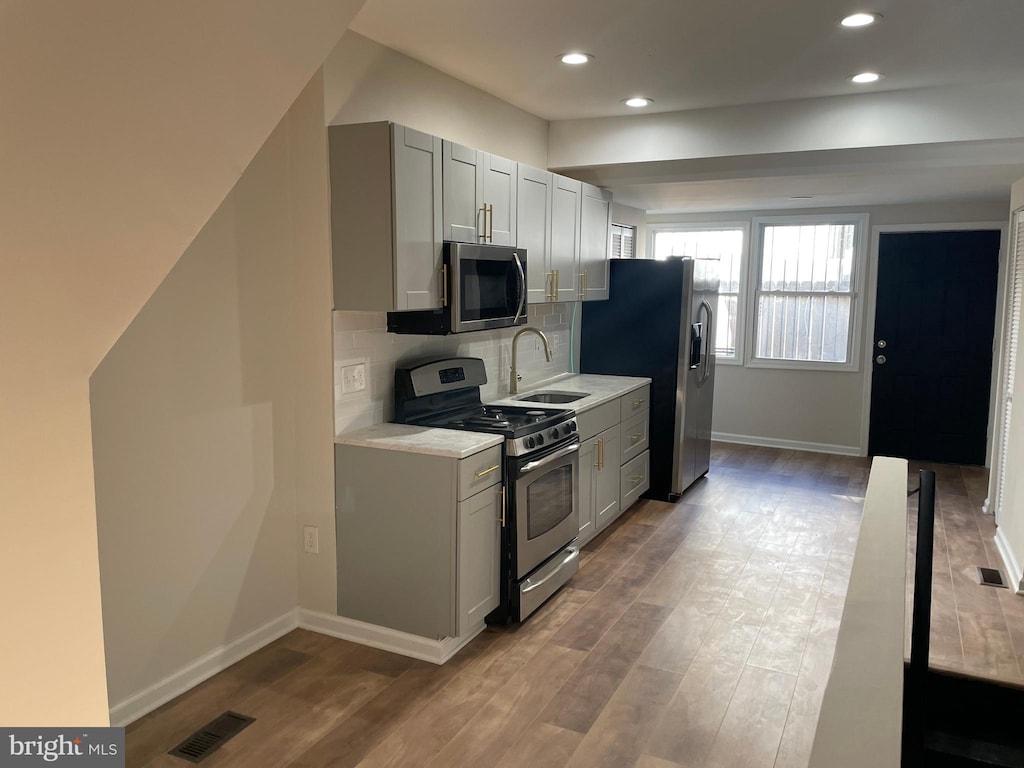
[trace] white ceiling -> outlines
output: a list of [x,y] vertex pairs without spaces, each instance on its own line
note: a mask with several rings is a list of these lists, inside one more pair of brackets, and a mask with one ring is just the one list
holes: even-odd
[[[648,110],[666,112],[861,93],[1012,80],[1024,78],[1024,47],[1018,42],[1024,26],[1024,3],[1019,0],[636,0],[430,0],[367,0],[352,26],[355,31],[548,120],[608,117],[634,113],[619,100],[640,93],[655,100]],[[634,180],[639,183],[607,182],[619,200],[651,210],[717,210],[863,204],[947,198],[959,189],[964,199],[1007,197],[1009,182],[1024,175],[1020,157],[1007,157],[1005,162],[964,165],[945,169],[875,167],[852,172],[791,175],[736,174],[731,178]],[[837,23],[843,16],[858,9],[883,13],[882,22],[864,29],[843,29]],[[584,67],[569,67],[558,62],[559,53],[583,49],[596,59]],[[847,77],[864,69],[880,71],[886,76],[874,86],[853,86]],[[814,194],[814,201],[786,201],[794,194]]]

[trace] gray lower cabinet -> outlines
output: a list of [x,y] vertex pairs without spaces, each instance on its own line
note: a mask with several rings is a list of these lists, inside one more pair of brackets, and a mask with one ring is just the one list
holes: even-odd
[[461,460],[443,456],[342,444],[335,446],[338,615],[432,639],[465,635],[482,626],[485,616],[498,604],[499,551],[502,504],[501,446],[496,446]]
[[619,487],[620,477],[618,455],[619,438],[618,427],[613,427],[582,443],[580,451],[580,473],[579,536],[580,540],[588,539],[610,522],[620,510]]
[[581,440],[580,459],[580,473],[579,544],[583,544],[606,527],[641,496],[649,487],[649,461],[648,438],[649,414],[649,388],[645,386],[596,407],[578,412],[577,417]]

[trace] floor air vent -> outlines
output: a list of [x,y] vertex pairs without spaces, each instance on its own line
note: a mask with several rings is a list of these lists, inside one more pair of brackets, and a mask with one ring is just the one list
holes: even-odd
[[995,587],[1008,588],[1001,571],[997,569],[977,566],[979,583],[984,586],[990,586]]
[[253,722],[254,718],[228,711],[201,728],[176,747],[167,753],[194,763],[199,763],[240,732]]

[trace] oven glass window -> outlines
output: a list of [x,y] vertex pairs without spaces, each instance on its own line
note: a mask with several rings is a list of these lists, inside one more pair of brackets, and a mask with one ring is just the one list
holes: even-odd
[[518,290],[518,270],[513,262],[504,260],[460,259],[459,266],[461,279],[460,294],[462,304],[461,321],[485,320],[506,317],[514,315],[519,305],[517,294]]
[[531,540],[540,536],[554,528],[572,513],[573,490],[572,486],[573,466],[569,464],[555,468],[539,477],[529,485],[527,493],[527,538]]

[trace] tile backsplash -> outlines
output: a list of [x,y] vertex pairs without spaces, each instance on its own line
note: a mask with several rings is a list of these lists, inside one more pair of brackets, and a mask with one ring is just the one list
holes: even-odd
[[[505,397],[508,393],[511,356],[511,341],[518,327],[443,336],[405,335],[387,333],[385,312],[333,311],[334,353],[335,434],[391,420],[393,416],[393,388],[396,363],[424,357],[444,355],[478,357],[484,360],[488,381],[481,393],[484,401]],[[579,303],[551,303],[528,306],[528,325],[542,329],[552,345],[553,360],[548,364],[535,334],[524,335],[519,341],[518,364],[522,389],[560,374],[576,370],[572,357],[578,362],[578,331],[580,308]],[[365,363],[366,388],[360,392],[342,394],[341,368],[357,363]]]

